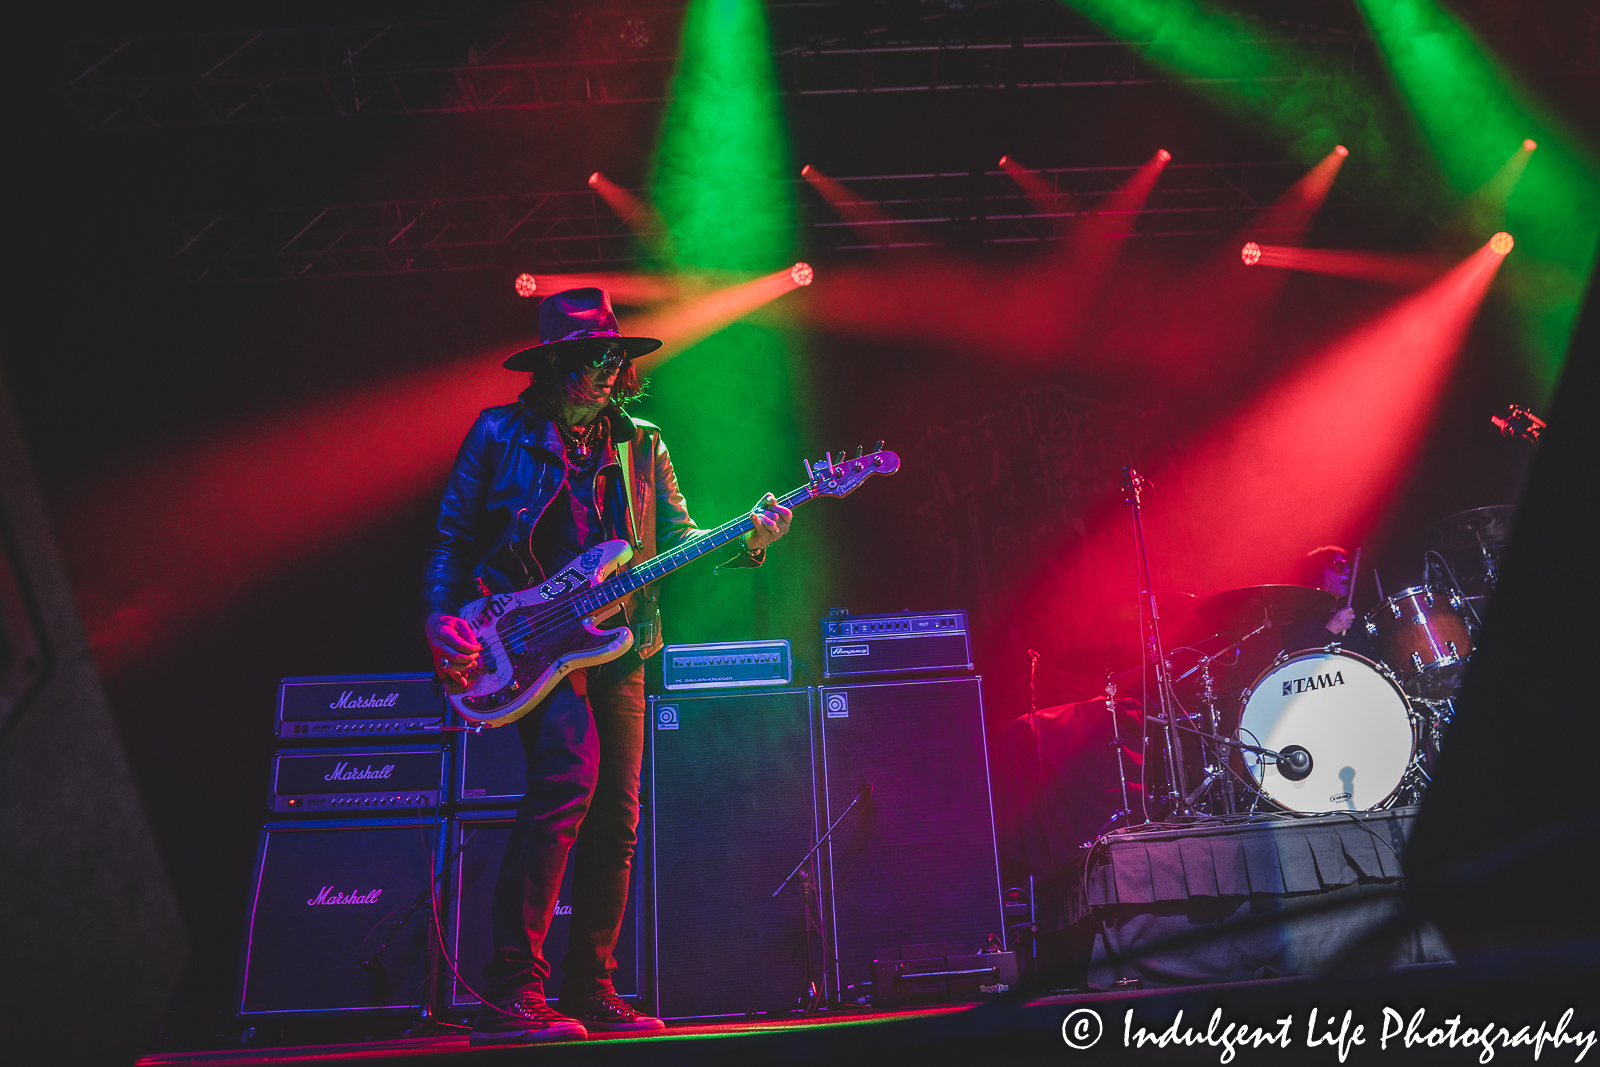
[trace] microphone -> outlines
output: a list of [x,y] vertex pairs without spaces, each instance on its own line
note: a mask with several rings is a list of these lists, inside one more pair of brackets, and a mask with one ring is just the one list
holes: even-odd
[[1291,745],[1280,750],[1277,764],[1280,775],[1290,781],[1300,781],[1309,776],[1313,767],[1313,761],[1310,752],[1301,746]]

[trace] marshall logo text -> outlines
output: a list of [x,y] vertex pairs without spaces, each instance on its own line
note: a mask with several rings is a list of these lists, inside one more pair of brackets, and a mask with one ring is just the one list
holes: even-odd
[[361,708],[392,707],[398,705],[399,693],[392,693],[382,697],[375,694],[365,697],[355,697],[352,691],[344,691],[336,701],[330,703],[329,708],[335,710]]
[[1289,696],[1320,689],[1345,684],[1341,672],[1336,672],[1331,675],[1326,674],[1309,676],[1282,682],[1282,696]]
[[354,769],[347,761],[341,761],[335,767],[331,774],[325,776],[325,781],[345,781],[379,779],[387,779],[392,776],[396,768],[393,764],[384,765],[381,769],[375,769],[370,764],[364,769]]
[[323,905],[368,904],[377,902],[383,890],[376,888],[364,894],[353,890],[347,893],[336,892],[333,886],[323,886],[317,895],[306,902],[308,906]]

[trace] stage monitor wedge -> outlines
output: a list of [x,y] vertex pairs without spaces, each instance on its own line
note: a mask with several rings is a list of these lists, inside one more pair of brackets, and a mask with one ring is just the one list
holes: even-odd
[[[647,750],[650,771],[651,863],[655,925],[656,1012],[666,1019],[786,1012],[806,995],[809,981],[823,982],[821,945],[808,937],[803,889],[798,878],[774,898],[775,890],[816,841],[811,689],[651,697]],[[816,865],[807,864],[811,885],[818,886]]]
[[900,959],[902,948],[940,944],[958,946],[948,954],[981,952],[990,935],[1005,936],[979,676],[946,679],[819,687],[824,775],[824,826],[840,816],[868,782],[873,786],[869,798],[843,819],[828,843],[833,966],[838,987],[871,981],[871,961]]

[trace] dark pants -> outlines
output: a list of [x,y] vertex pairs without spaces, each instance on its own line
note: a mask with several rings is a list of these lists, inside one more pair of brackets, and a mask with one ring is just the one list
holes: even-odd
[[[484,971],[490,1000],[525,991],[543,994],[550,969],[542,953],[570,850],[575,850],[569,949],[562,962],[563,995],[581,997],[610,985],[616,962],[613,956],[627,900],[630,867],[636,844],[645,705],[642,668],[631,654],[618,663],[588,669],[584,697],[567,680],[517,724],[527,758],[528,791],[520,805],[493,896],[492,927],[495,951]],[[625,674],[611,668],[625,664],[632,666]]]

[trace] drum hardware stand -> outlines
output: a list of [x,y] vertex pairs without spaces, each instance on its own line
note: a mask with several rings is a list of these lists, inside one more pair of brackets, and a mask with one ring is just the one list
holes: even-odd
[[1121,736],[1116,716],[1115,701],[1117,686],[1114,675],[1108,670],[1104,689],[1106,707],[1112,723],[1112,739],[1108,743],[1116,753],[1123,808],[1112,813],[1089,840],[1079,845],[1080,849],[1089,849],[1121,819],[1131,817],[1131,805],[1129,799],[1123,749],[1124,742]]
[[[1433,582],[1433,570],[1434,560],[1438,561],[1456,596],[1471,614],[1475,631],[1482,632],[1482,622],[1476,608],[1466,594],[1445,558],[1436,550],[1431,549],[1424,553],[1424,585],[1431,586]],[[1487,547],[1480,538],[1479,547],[1482,554],[1485,573],[1486,595],[1492,595],[1497,579],[1497,575],[1492,558]]]
[[[1190,814],[1186,800],[1187,788],[1173,716],[1170,711],[1172,703],[1170,670],[1167,665],[1160,631],[1158,606],[1153,591],[1146,541],[1142,523],[1142,493],[1151,483],[1129,465],[1123,468],[1125,501],[1131,511],[1137,555],[1137,567],[1142,572],[1140,614],[1149,613],[1156,674],[1157,703],[1164,726],[1163,733],[1166,756],[1166,792],[1163,798],[1172,804],[1171,814]],[[1149,797],[1145,796],[1146,822],[1149,822]]]

